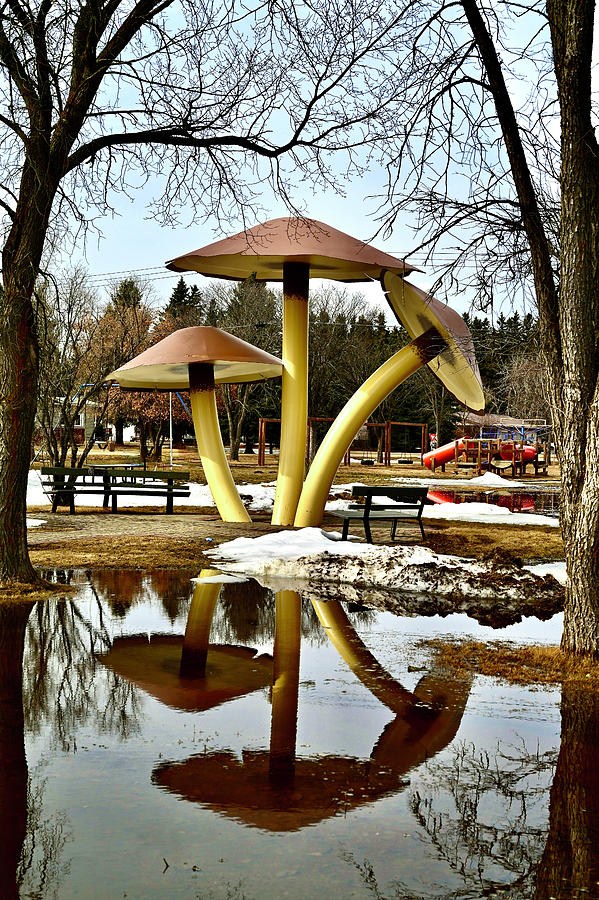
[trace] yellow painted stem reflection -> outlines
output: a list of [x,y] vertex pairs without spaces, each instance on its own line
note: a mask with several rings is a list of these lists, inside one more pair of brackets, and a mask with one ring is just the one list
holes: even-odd
[[307,428],[308,388],[308,300],[309,266],[303,263],[284,263],[283,333],[282,350],[283,367],[282,385],[280,457],[272,520],[273,524],[284,525],[293,525],[298,499],[301,492],[304,475]]
[[433,671],[422,677],[412,693],[392,678],[365,646],[353,627],[339,601],[313,602],[313,606],[332,643],[353,672],[371,693],[396,714],[395,719],[388,723],[374,747],[371,758],[379,764],[391,767],[395,771],[404,772],[435,754],[453,739],[459,727],[471,687],[471,677],[448,677],[447,673]]
[[295,763],[295,745],[296,741],[301,627],[301,597],[294,591],[289,590],[276,593],[274,660],[270,747],[269,778],[284,782],[293,778]]
[[187,620],[180,665],[180,674],[184,677],[201,677],[205,675],[211,625],[222,583],[218,582],[202,583],[201,579],[220,574],[217,570],[205,569],[200,572],[199,580],[195,586]]
[[303,487],[296,513],[294,524],[301,527],[321,524],[325,504],[335,475],[347,449],[362,425],[366,422],[379,404],[398,386],[426,362],[419,342],[415,341],[395,354],[372,374],[348,401],[331,426],[317,452]]
[[198,450],[207,482],[222,520],[228,522],[250,522],[251,519],[240,498],[229,467],[224,448],[218,420],[216,401],[214,390],[201,389],[195,391],[190,385],[190,400]]
[[312,601],[314,608],[334,647],[353,672],[375,697],[396,713],[405,712],[415,701],[415,696],[392,678],[392,677],[368,650],[350,622],[340,602],[335,600]]

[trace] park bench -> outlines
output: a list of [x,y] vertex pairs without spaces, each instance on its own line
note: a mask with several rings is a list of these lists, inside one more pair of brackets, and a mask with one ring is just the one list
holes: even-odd
[[188,483],[190,472],[146,470],[137,466],[127,467],[104,467],[95,466],[78,468],[41,467],[41,481],[44,492],[52,498],[52,512],[56,511],[57,505],[68,505],[71,513],[75,512],[75,496],[80,495],[103,495],[103,507],[111,506],[114,513],[118,512],[118,497],[126,495],[151,497],[158,496],[166,498],[166,514],[172,514],[174,498],[187,497],[191,494]]
[[390,520],[392,524],[390,538],[394,541],[398,520],[412,520],[418,523],[424,540],[425,535],[422,523],[422,511],[427,495],[427,488],[354,485],[352,491],[352,498],[364,498],[364,503],[352,503],[349,509],[332,511],[331,515],[343,519],[342,539],[347,539],[350,521],[355,520],[362,521],[367,542],[373,543],[370,525],[372,520]]

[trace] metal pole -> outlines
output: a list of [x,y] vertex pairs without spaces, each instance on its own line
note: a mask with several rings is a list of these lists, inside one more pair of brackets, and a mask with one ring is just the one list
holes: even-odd
[[170,468],[173,469],[173,430],[172,407],[172,392],[169,391],[169,433],[170,455]]

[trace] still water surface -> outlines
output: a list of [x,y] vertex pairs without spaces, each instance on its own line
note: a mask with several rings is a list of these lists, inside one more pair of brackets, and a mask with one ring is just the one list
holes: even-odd
[[463,616],[402,618],[336,602],[309,604],[291,590],[274,595],[255,584],[195,584],[175,573],[57,573],[80,587],[72,600],[2,608],[0,719],[1,896],[29,898],[293,898],[348,897],[411,898],[542,897],[597,896],[598,796],[595,760],[599,703],[572,693],[507,687],[484,677],[462,682],[435,667],[431,650],[419,644],[423,637],[458,634],[553,642],[559,640],[560,616],[546,622],[531,620],[495,632]]

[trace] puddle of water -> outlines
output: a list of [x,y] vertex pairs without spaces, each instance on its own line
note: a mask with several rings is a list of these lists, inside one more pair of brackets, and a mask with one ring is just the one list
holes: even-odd
[[333,601],[306,603],[293,590],[273,594],[255,584],[194,585],[181,576],[162,572],[60,576],[80,586],[73,601],[0,608],[0,760],[0,893],[1,897],[304,898],[328,896],[396,898],[572,896],[568,854],[584,853],[587,896],[596,896],[599,807],[596,772],[599,701],[553,690],[502,686],[485,677],[459,682],[434,668],[429,652],[418,644],[422,636],[459,634],[552,642],[559,640],[560,616],[542,623],[530,619],[497,632],[464,616],[402,618]]
[[514,490],[507,492],[501,492],[485,491],[477,492],[454,489],[435,489],[428,492],[429,500],[434,503],[465,503],[472,502],[493,504],[508,509],[512,512],[540,514],[557,518],[559,517],[559,492],[552,490],[536,490],[532,492],[526,492]]

